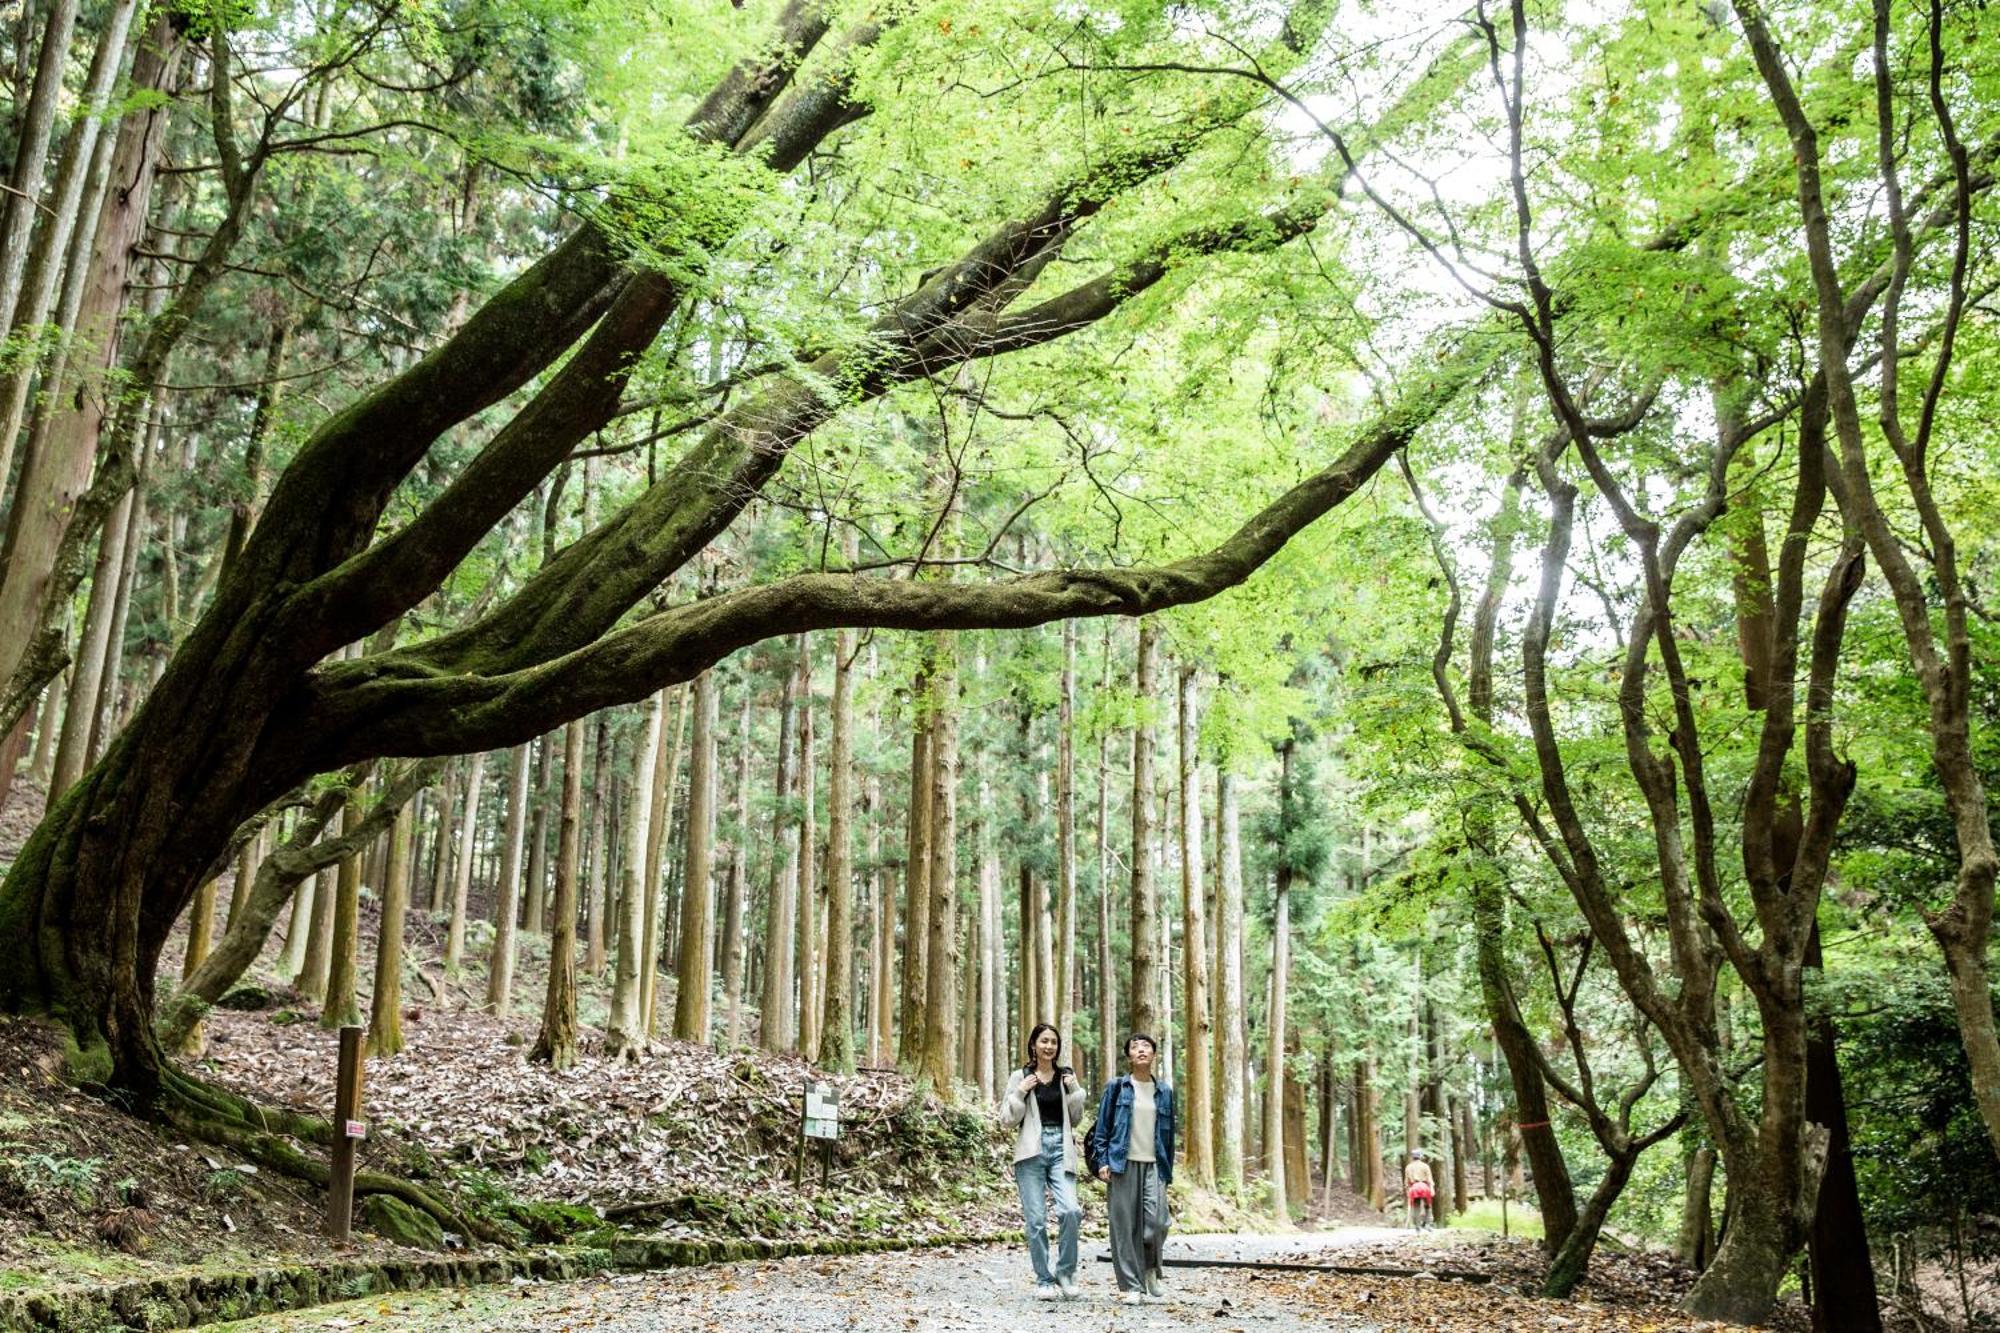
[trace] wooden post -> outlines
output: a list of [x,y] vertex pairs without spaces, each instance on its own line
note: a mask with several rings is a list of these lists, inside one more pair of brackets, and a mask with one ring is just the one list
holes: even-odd
[[354,1187],[355,1161],[359,1135],[364,1049],[364,1029],[356,1024],[339,1029],[339,1048],[334,1113],[334,1135],[330,1155],[327,1233],[333,1240],[345,1242],[350,1236]]

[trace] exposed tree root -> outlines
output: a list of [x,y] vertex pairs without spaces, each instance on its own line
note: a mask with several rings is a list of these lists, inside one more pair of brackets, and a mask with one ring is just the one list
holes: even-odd
[[[289,1136],[320,1144],[332,1143],[330,1122],[279,1108],[268,1108],[170,1069],[164,1072],[159,1111],[168,1122],[191,1136],[229,1146],[252,1161],[288,1177],[323,1187],[330,1181],[330,1165],[302,1151],[284,1136]],[[491,1243],[509,1245],[512,1239],[496,1225],[460,1212],[415,1183],[379,1172],[357,1171],[355,1179],[355,1195],[386,1194],[430,1215],[447,1229]]]

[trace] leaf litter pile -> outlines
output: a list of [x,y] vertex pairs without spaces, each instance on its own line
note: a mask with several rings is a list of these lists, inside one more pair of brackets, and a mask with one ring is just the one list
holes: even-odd
[[[406,1012],[406,1050],[394,1058],[369,1060],[363,1098],[369,1132],[362,1158],[372,1168],[460,1183],[484,1177],[516,1196],[590,1206],[610,1218],[642,1222],[650,1234],[859,1235],[890,1233],[915,1237],[1003,1230],[1018,1210],[985,1117],[924,1099],[901,1073],[868,1070],[846,1078],[817,1075],[804,1060],[749,1050],[722,1052],[665,1039],[637,1066],[601,1058],[599,1034],[585,1032],[581,1063],[560,1073],[527,1060],[520,1030],[482,1013],[424,1008]],[[310,1022],[290,1022],[291,1012],[234,1012],[219,1008],[208,1019],[209,1047],[199,1072],[246,1094],[318,1114],[332,1103],[336,1038]],[[802,1092],[809,1075],[839,1089],[843,1129],[823,1188],[817,1144],[808,1156],[803,1185],[795,1182]]]

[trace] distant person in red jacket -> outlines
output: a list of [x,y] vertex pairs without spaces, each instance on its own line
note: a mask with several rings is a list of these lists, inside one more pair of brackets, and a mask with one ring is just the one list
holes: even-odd
[[1427,1229],[1433,1224],[1432,1202],[1435,1194],[1435,1184],[1431,1169],[1423,1150],[1413,1150],[1403,1172],[1410,1224],[1418,1230]]

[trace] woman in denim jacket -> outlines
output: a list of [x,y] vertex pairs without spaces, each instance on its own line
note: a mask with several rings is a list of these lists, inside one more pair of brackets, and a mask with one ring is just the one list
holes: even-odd
[[[1030,1034],[1028,1065],[1012,1073],[998,1113],[1003,1127],[1018,1127],[1014,1156],[1014,1169],[1038,1299],[1074,1298],[1081,1212],[1076,1193],[1078,1161],[1073,1128],[1084,1104],[1084,1095],[1073,1071],[1056,1063],[1061,1051],[1060,1034],[1049,1024],[1037,1024]],[[1047,1236],[1047,1196],[1053,1194],[1059,1226],[1059,1252],[1055,1268],[1050,1267]]]
[[1171,1181],[1177,1113],[1172,1088],[1153,1077],[1157,1045],[1147,1034],[1135,1033],[1124,1044],[1130,1073],[1113,1078],[1105,1087],[1091,1132],[1091,1159],[1099,1164],[1098,1176],[1109,1185],[1109,1217],[1113,1267],[1124,1304],[1165,1301],[1160,1271],[1161,1253],[1171,1221],[1165,1192]]

